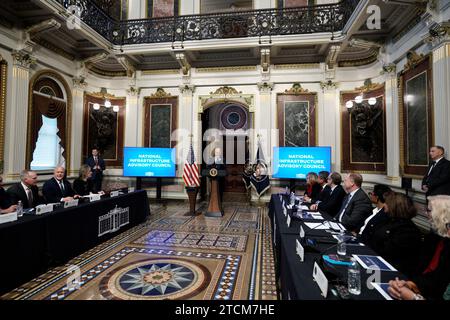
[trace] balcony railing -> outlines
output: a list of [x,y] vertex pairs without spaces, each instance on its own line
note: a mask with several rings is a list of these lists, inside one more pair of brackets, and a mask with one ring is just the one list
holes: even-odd
[[141,44],[196,40],[217,39],[305,34],[327,32],[334,32],[342,30],[360,0],[344,0],[335,4],[293,8],[273,9],[267,9],[241,12],[178,16],[174,17],[156,18],[117,21],[111,17],[91,0],[55,0],[72,12],[77,12],[81,20],[113,44],[118,45]]

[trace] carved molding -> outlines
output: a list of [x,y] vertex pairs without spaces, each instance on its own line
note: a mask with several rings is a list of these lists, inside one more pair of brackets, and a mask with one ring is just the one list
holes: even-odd
[[382,71],[380,73],[380,74],[395,75],[396,73],[396,64],[392,63],[384,65],[383,64]]
[[235,88],[227,86],[224,86],[219,88],[214,92],[210,92],[211,95],[226,95],[224,96],[231,95],[235,95],[242,94],[242,92],[238,92]]
[[88,93],[88,95],[96,98],[109,99],[116,99],[119,98],[115,96],[115,95],[107,93],[107,92],[106,88],[101,88],[101,91],[99,92]]
[[329,81],[322,81],[320,82],[320,86],[322,89],[323,90],[331,90],[336,89],[339,85],[339,83],[338,82],[334,82],[331,80],[327,80]]
[[411,50],[407,53],[406,58],[407,56],[407,62],[404,67],[404,71],[406,71],[413,68],[418,64],[425,58],[423,54],[418,55],[415,51]]
[[260,82],[258,83],[257,84],[258,88],[261,93],[270,93],[272,90],[274,86],[274,84],[270,82]]
[[170,95],[169,93],[165,92],[163,88],[157,88],[156,92],[149,97],[152,98],[164,98],[171,97],[171,93]]
[[13,58],[13,62],[14,66],[19,66],[23,68],[29,68],[36,63],[36,59],[28,52],[24,50],[13,50],[11,54]]
[[302,88],[301,84],[299,83],[294,83],[291,89],[287,90],[285,90],[285,93],[290,94],[299,94],[308,93],[310,92],[306,89]]
[[376,90],[381,88],[385,85],[382,83],[371,83],[373,82],[369,79],[367,79],[366,81],[365,79],[364,85],[360,87],[358,87],[354,89],[355,91],[364,92]]
[[126,90],[127,94],[127,95],[132,96],[136,96],[140,95],[140,93],[141,89],[135,86],[130,86],[129,89]]
[[179,88],[180,92],[184,95],[191,95],[193,94],[195,90],[195,86],[191,85],[182,85],[184,86],[179,86]]
[[88,85],[85,78],[81,76],[79,77],[74,77],[73,80],[73,87],[77,89],[85,89],[87,86]]

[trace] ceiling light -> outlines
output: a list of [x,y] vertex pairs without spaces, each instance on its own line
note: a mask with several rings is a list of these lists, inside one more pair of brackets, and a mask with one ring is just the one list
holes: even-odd
[[118,105],[114,105],[113,107],[113,111],[115,112],[119,112],[119,106]]
[[372,106],[376,104],[376,102],[377,102],[375,97],[372,97],[368,99],[368,100],[369,105],[373,105]]
[[106,108],[110,108],[111,106],[111,102],[109,100],[105,100],[105,103],[104,104]]
[[359,104],[362,103],[363,99],[364,98],[360,95],[361,96],[356,96],[355,98],[355,102]]
[[93,109],[95,110],[99,110],[100,109],[100,105],[98,103],[94,103],[93,105]]
[[347,101],[346,104],[346,108],[350,109],[351,108],[353,107],[353,102],[351,101]]

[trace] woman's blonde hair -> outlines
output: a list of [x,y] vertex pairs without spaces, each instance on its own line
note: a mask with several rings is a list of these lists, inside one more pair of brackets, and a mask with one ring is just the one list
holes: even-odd
[[85,164],[81,165],[81,166],[79,170],[79,177],[83,179],[87,178],[88,176],[89,171],[91,171],[91,170],[90,166],[89,166]]
[[433,225],[437,233],[441,236],[445,237],[449,237],[448,232],[447,226],[450,222],[450,195],[437,195],[428,197],[429,202],[429,206],[431,210],[432,225]]

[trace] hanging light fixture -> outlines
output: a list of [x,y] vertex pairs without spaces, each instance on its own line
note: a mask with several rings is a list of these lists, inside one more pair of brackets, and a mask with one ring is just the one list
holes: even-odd
[[110,108],[111,106],[111,102],[109,100],[105,100],[104,104],[106,108]]
[[369,106],[370,105],[372,106],[376,104],[376,98],[374,97],[372,97],[368,99]]
[[346,102],[346,108],[349,109],[353,107],[353,102],[350,100]]
[[95,110],[99,110],[100,108],[100,107],[99,103],[94,103],[93,106],[94,111]]
[[362,103],[363,99],[362,95],[358,95],[360,96],[356,96],[354,101],[358,104]]
[[119,106],[118,105],[114,105],[113,107],[113,111],[115,112],[119,112]]

